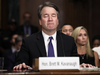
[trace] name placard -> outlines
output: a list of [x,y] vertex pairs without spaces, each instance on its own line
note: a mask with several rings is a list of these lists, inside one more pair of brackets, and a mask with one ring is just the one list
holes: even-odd
[[55,70],[59,69],[57,70],[62,69],[79,69],[80,68],[79,63],[79,57],[40,57],[39,60],[39,70],[52,70],[57,69]]

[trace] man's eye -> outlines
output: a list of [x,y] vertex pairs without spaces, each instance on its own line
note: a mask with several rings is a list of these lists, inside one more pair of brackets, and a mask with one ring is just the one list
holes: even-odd
[[67,32],[67,30],[63,30],[63,32]]
[[44,15],[44,18],[48,17],[48,15]]
[[72,32],[72,30],[68,30],[71,32]]
[[54,15],[53,13],[52,17],[56,17],[55,13]]

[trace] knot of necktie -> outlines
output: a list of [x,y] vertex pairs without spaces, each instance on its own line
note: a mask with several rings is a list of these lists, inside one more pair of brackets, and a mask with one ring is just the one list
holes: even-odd
[[53,36],[49,37],[50,41],[54,38],[52,37]]

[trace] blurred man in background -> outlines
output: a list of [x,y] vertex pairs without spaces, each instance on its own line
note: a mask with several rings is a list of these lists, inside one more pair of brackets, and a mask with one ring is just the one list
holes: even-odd
[[3,52],[5,53],[3,53],[4,59],[4,69],[11,70],[13,68],[15,61],[15,57],[17,56],[16,53],[19,52],[22,44],[22,37],[17,34],[14,34],[11,39],[10,41],[11,43],[11,48]]
[[26,37],[32,34],[33,33],[34,33],[38,32],[38,28],[37,27],[32,25],[31,23],[31,19],[32,17],[30,13],[29,12],[25,12],[23,16],[24,23],[22,24],[24,25],[19,26],[18,31],[18,33],[24,37]]

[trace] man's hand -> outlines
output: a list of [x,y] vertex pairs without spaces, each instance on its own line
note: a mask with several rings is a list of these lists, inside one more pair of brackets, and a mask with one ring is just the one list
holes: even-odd
[[90,64],[87,64],[83,63],[79,66],[81,67],[85,67],[83,68],[89,67],[94,68],[92,67],[96,67]]
[[26,69],[30,68],[31,69],[33,68],[29,66],[24,63],[20,64],[16,66],[13,67],[13,70],[17,70]]

